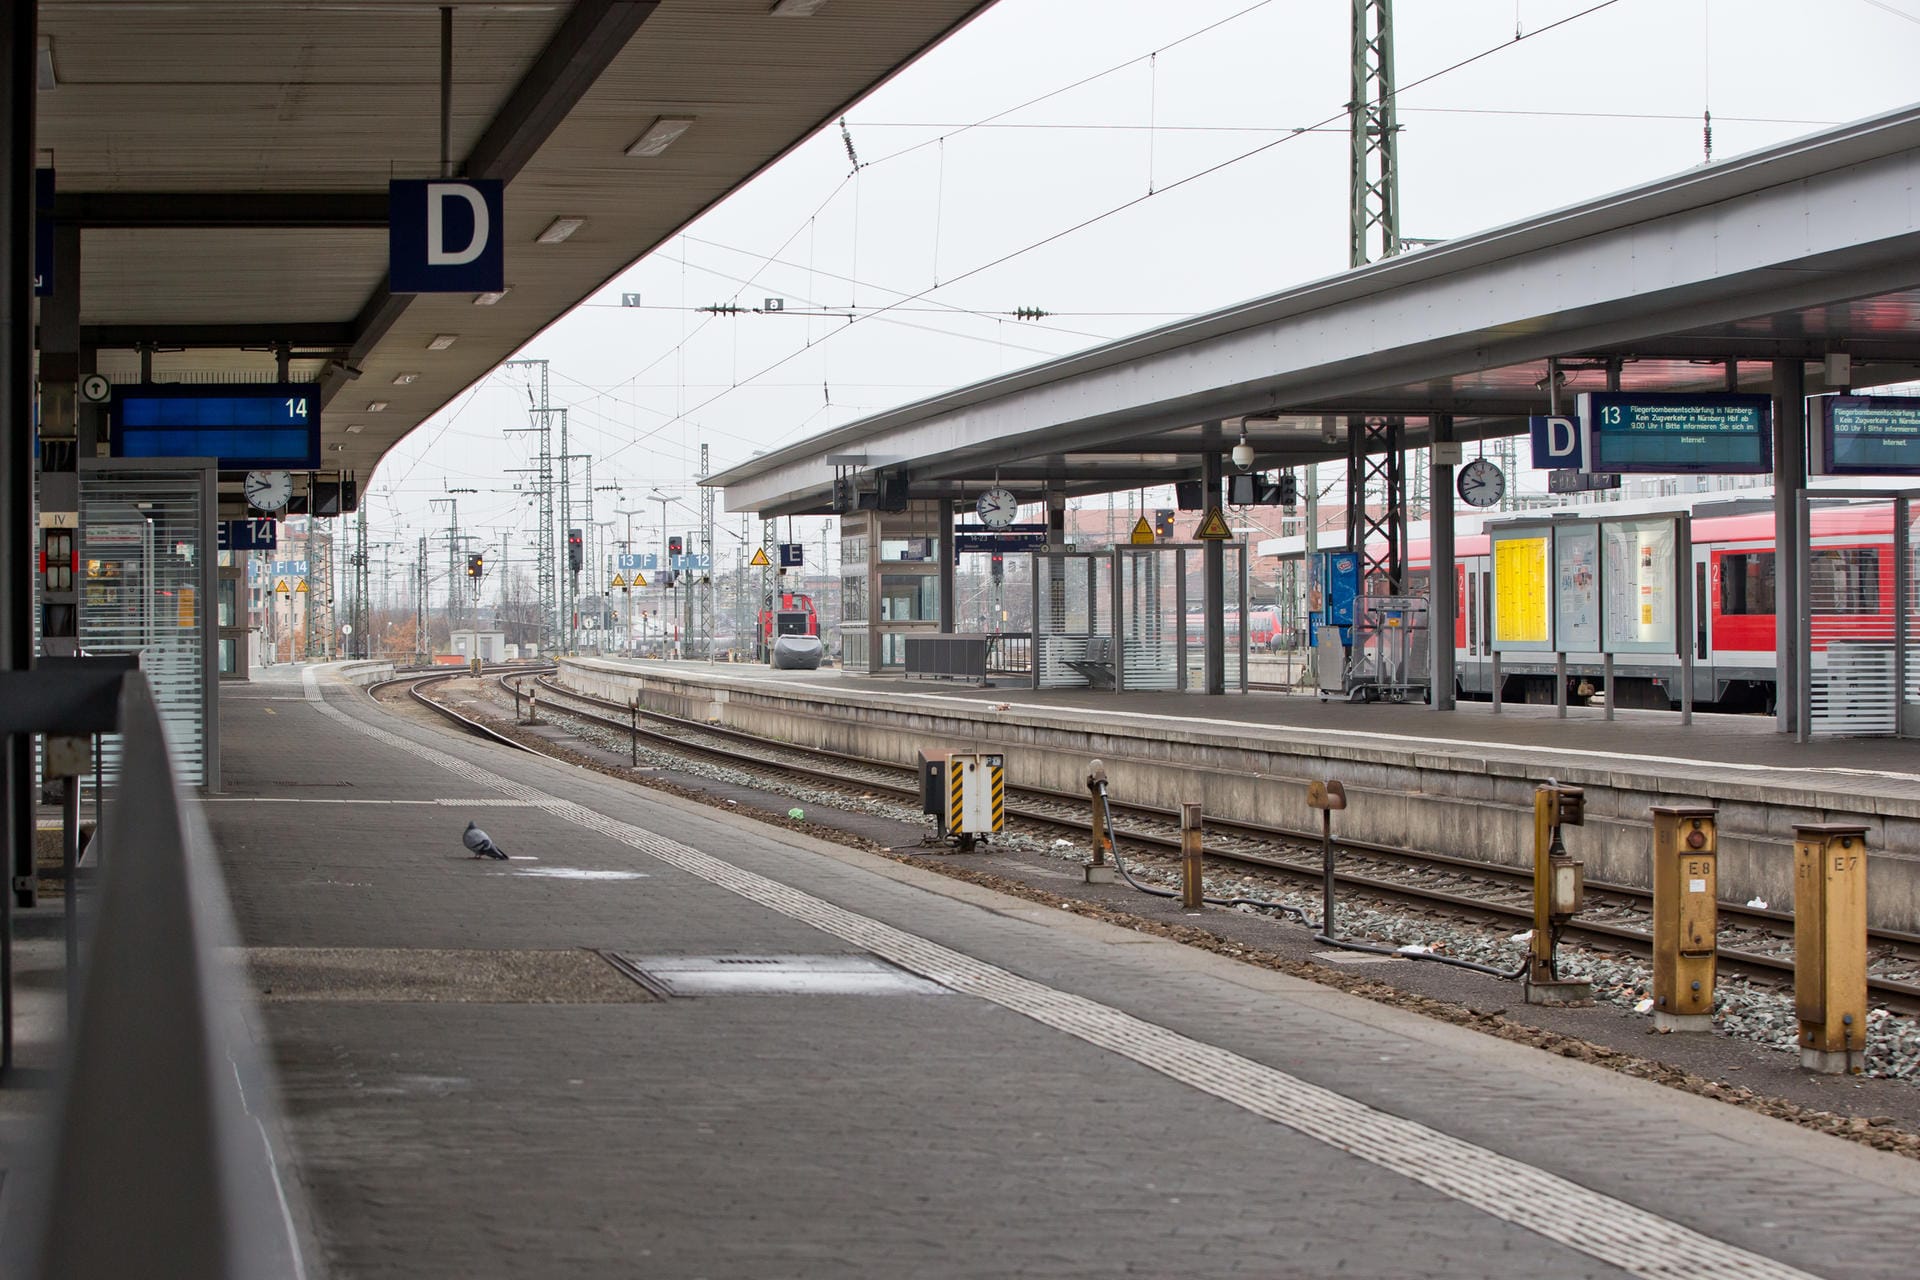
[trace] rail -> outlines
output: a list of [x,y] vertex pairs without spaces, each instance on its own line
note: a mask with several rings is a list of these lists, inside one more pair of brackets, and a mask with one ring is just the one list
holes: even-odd
[[[98,886],[86,924],[78,1002],[71,1016],[67,1054],[45,1143],[8,1234],[5,1273],[68,1280],[100,1280],[137,1274],[218,1280],[305,1275],[286,1186],[273,1157],[278,1121],[268,1069],[247,1026],[253,1000],[230,967],[235,937],[224,883],[197,805],[183,796],[166,748],[159,711],[144,674],[124,673],[108,721],[89,731],[118,731],[122,755],[97,838]],[[73,732],[72,720],[39,729]]]

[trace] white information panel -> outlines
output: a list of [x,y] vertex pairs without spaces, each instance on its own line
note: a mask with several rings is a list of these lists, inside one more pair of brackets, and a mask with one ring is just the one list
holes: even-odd
[[1673,517],[1604,521],[1600,531],[1604,612],[1604,645],[1608,653],[1677,653],[1677,527]]
[[1557,527],[1555,541],[1555,638],[1561,652],[1589,653],[1602,651],[1599,528],[1593,523],[1569,527]]

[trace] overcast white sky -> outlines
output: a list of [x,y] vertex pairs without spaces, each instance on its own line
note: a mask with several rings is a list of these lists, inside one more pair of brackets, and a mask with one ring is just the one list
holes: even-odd
[[[716,470],[847,421],[1020,366],[1341,270],[1347,265],[1347,0],[1003,0],[847,115],[860,171],[853,175],[838,127],[826,130],[538,338],[521,354],[550,360],[555,402],[569,407],[573,448],[593,455],[600,518],[623,505],[657,538],[656,486],[685,499],[672,523],[691,528],[700,442],[709,444]],[[1715,159],[1907,104],[1920,47],[1920,0],[1620,0],[1516,43],[1597,0],[1401,0],[1395,9],[1404,235],[1451,238],[1702,163],[1702,109],[1712,108]],[[502,434],[526,423],[524,375],[502,369],[402,442],[376,472],[368,514],[377,539],[446,526],[427,504],[451,486],[481,491],[461,498],[461,524],[497,545],[504,529],[529,546],[534,510],[503,475],[527,462],[531,437]],[[697,308],[730,301],[753,307],[783,297],[786,314],[715,317]],[[1011,317],[1024,306],[1051,313],[1037,323]],[[1487,56],[1416,86],[1413,82],[1485,52]],[[640,293],[642,308],[622,308],[621,293]]]

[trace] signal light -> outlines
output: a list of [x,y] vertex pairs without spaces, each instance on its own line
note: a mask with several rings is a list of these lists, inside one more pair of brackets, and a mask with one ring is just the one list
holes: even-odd
[[681,536],[669,536],[668,545],[669,554],[676,557],[682,555],[684,544]]
[[1155,515],[1155,532],[1158,539],[1164,541],[1170,541],[1174,535],[1174,527],[1175,511],[1168,509],[1157,509]]
[[569,570],[575,573],[582,571],[584,560],[583,531],[579,529],[569,529],[567,533],[567,558]]
[[484,557],[480,554],[471,554],[467,557],[466,570],[466,577],[477,579],[484,574]]

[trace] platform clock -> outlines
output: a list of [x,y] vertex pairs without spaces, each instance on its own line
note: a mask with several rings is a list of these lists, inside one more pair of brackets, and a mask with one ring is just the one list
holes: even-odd
[[976,511],[980,520],[990,528],[1003,529],[1012,524],[1018,511],[1019,503],[1017,497],[1005,488],[996,486],[981,495],[976,504]]
[[243,485],[243,492],[248,501],[254,508],[264,511],[277,511],[287,506],[292,494],[292,475],[285,470],[256,470],[248,472]]
[[1485,458],[1476,458],[1464,466],[1459,473],[1456,486],[1459,497],[1469,505],[1482,508],[1491,506],[1500,501],[1506,491],[1506,478],[1498,466]]

